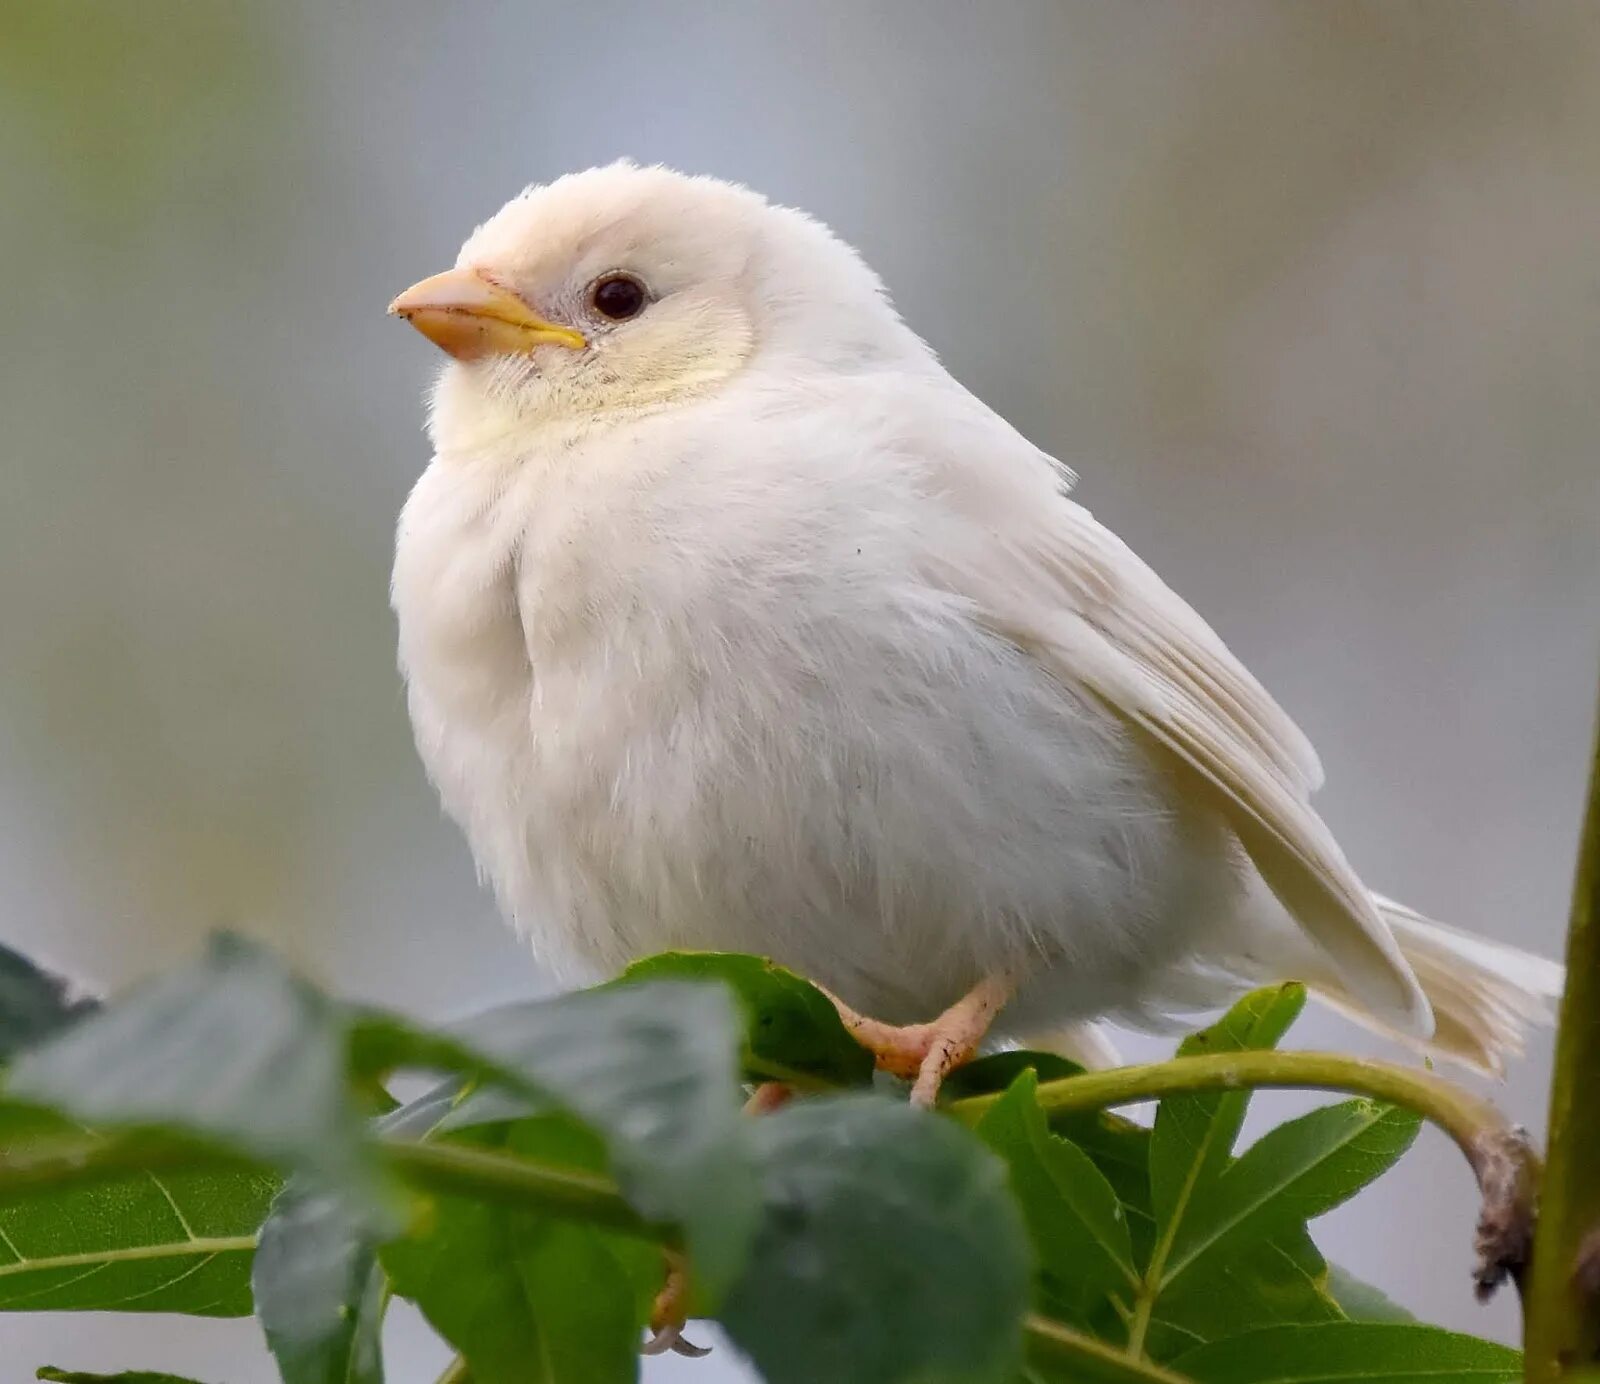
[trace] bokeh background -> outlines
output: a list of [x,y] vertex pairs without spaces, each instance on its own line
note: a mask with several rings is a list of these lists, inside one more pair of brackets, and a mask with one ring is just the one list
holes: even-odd
[[[423,341],[382,314],[394,291],[449,262],[465,232],[526,183],[625,154],[742,180],[818,214],[861,249],[959,378],[1084,476],[1080,495],[1205,612],[1313,735],[1331,771],[1324,810],[1369,881],[1443,917],[1544,950],[1559,946],[1594,697],[1600,582],[1600,7],[1592,3],[1109,0],[776,5],[569,3],[161,3],[156,0],[0,0],[0,476],[0,937],[101,983],[121,984],[184,955],[219,924],[262,936],[327,984],[434,1018],[539,990],[545,981],[504,931],[414,760],[395,671],[386,585],[393,517],[425,460],[419,397],[436,363]],[[1429,1319],[1509,1339],[1513,1306],[1474,1307],[1468,1289],[1471,1181],[1445,1141],[1429,1136],[1379,1188],[1322,1225],[1327,1251]],[[0,1317],[0,1384],[31,1378],[33,1365],[167,1368],[228,1384],[273,1378],[250,1322]],[[393,1327],[395,1384],[433,1379],[446,1353],[403,1314]],[[1498,1097],[1537,1128],[1551,1055],[1544,1035]],[[650,1363],[647,1380],[747,1379],[726,1349],[705,1364]],[[1299,1038],[1371,1046],[1327,1018]]]

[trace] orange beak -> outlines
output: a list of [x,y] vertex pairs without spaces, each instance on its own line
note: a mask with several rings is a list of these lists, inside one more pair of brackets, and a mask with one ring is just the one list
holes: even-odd
[[469,361],[497,354],[528,354],[541,345],[558,345],[571,349],[583,349],[588,342],[577,330],[552,323],[536,314],[522,298],[494,281],[484,270],[456,269],[423,280],[404,291],[389,305],[388,313],[401,317],[439,347],[458,360]]

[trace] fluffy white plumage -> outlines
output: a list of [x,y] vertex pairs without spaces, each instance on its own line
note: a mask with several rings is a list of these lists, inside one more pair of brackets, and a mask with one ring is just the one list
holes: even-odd
[[[1139,1022],[1219,1002],[1249,983],[1298,977],[1356,1017],[1491,1071],[1560,983],[1560,967],[1438,926],[1367,892],[1309,802],[1322,774],[1308,741],[1203,621],[1067,493],[1073,477],[958,385],[893,311],[876,276],[822,225],[740,187],[622,163],[528,190],[472,235],[458,260],[581,343],[479,355],[447,365],[432,398],[433,459],[400,518],[393,593],[412,717],[424,763],[506,909],[546,961],[576,979],[670,946],[770,954],[871,1015],[903,1023],[930,1018],[989,973],[1021,981],[998,1031],[1039,1032],[1109,1015]],[[595,308],[592,285],[615,270],[633,275],[649,295],[639,315],[613,323]]]

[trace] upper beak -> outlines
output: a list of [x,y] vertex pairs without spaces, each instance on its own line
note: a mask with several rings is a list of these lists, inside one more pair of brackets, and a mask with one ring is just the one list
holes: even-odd
[[485,271],[474,269],[454,269],[426,279],[405,290],[389,305],[388,313],[400,316],[455,359],[474,360],[493,354],[526,354],[547,343],[582,350],[588,342],[577,330],[552,323],[536,314],[521,297],[495,282]]

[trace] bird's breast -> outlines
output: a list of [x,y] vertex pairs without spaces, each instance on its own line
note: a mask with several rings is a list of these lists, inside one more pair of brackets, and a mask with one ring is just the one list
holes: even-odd
[[1088,990],[1131,976],[1193,889],[1179,867],[1190,856],[1161,775],[1094,699],[1075,694],[975,616],[968,602],[923,580],[916,550],[925,530],[884,503],[767,473],[758,492],[727,471],[713,496],[695,472],[679,488],[593,497],[434,498],[426,477],[402,525],[394,588],[411,709],[424,762],[505,906],[547,959],[609,972],[640,955],[677,947],[769,954],[874,1009],[913,1018],[948,1001],[986,968],[1042,953],[1059,958]]

